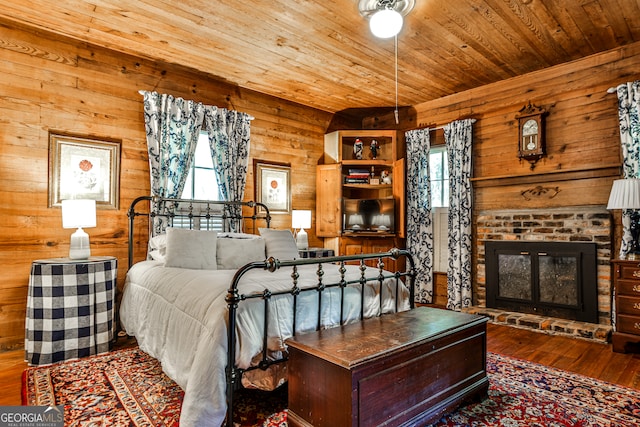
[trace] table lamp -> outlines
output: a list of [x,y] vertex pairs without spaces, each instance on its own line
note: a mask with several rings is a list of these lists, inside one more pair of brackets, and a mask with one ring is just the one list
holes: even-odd
[[[634,178],[614,180],[607,206],[607,209],[629,209],[634,211],[628,217],[631,223],[623,227],[624,231],[623,241],[628,241],[632,244],[630,251],[635,256],[640,250],[638,240],[640,233],[640,216],[637,211],[640,207],[640,179]],[[625,215],[623,215],[623,224],[625,220]]]
[[375,216],[374,216],[372,221],[372,225],[377,226],[377,230],[380,231],[389,231],[389,230],[391,223],[391,219],[389,215],[385,214],[380,214]]
[[362,225],[364,225],[364,220],[362,215],[357,213],[355,214],[351,214],[349,215],[347,223],[351,230],[360,230]]
[[88,259],[90,256],[90,249],[89,236],[82,228],[96,227],[96,204],[95,200],[81,199],[76,199],[72,200],[62,200],[62,216],[63,228],[78,228],[71,236],[69,254],[69,259],[80,260]]
[[296,245],[299,250],[305,250],[309,248],[308,241],[308,236],[304,229],[311,227],[311,210],[292,210],[292,228],[299,229],[296,234]]

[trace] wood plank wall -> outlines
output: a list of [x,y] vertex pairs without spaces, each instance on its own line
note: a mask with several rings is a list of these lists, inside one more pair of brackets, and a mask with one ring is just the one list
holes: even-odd
[[[401,113],[403,129],[440,126],[461,118],[475,118],[473,152],[474,211],[516,209],[557,208],[579,206],[606,206],[613,179],[621,177],[621,155],[616,95],[607,93],[608,88],[630,81],[640,79],[640,42],[568,63],[407,108]],[[540,160],[532,171],[528,162],[517,159],[518,133],[516,116],[519,110],[530,102],[549,111],[546,120],[547,156]],[[621,233],[620,211],[612,211],[614,229],[612,233],[611,258],[617,257]],[[364,121],[382,128],[393,125],[393,115],[370,117]],[[444,143],[439,131],[432,134],[436,143]],[[478,244],[474,236],[474,248]]]
[[[121,140],[120,208],[116,210],[98,210],[96,228],[89,229],[92,255],[115,255],[119,260],[118,285],[123,286],[127,262],[127,208],[135,197],[149,193],[149,181],[141,90],[152,90],[248,113],[255,117],[251,127],[251,159],[290,163],[292,170],[293,209],[315,209],[315,167],[323,153],[323,137],[334,115],[217,82],[210,76],[174,65],[155,63],[40,32],[34,32],[7,22],[0,22],[0,154],[1,243],[0,266],[0,350],[23,348],[25,311],[31,260],[67,256],[70,231],[62,228],[60,208],[48,208],[48,130]],[[274,228],[290,228],[290,215],[274,215]],[[249,171],[245,199],[254,199],[253,171]],[[321,245],[312,228],[309,232],[311,245]]]
[[[640,42],[631,45],[568,63],[421,104],[404,110],[402,128],[407,129],[440,126],[458,119],[475,118],[473,152],[474,205],[476,210],[494,209],[559,207],[589,205],[606,205],[612,181],[620,175],[621,156],[616,95],[607,93],[607,88],[640,78],[637,65],[640,58]],[[538,161],[532,171],[527,161],[520,161],[517,156],[518,142],[517,113],[530,102],[549,111],[546,117],[546,134],[547,156]],[[554,198],[536,197],[526,200],[521,193],[538,185],[543,187],[558,186],[560,191]],[[365,124],[375,122],[377,127],[383,128],[393,125],[393,115],[365,119]],[[438,131],[431,134],[438,137]]]

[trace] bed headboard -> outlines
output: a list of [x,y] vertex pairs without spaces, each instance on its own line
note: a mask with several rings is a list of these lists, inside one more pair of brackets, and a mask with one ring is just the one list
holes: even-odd
[[127,213],[129,229],[128,249],[129,267],[133,264],[134,252],[136,219],[142,218],[146,219],[147,231],[148,238],[163,233],[166,227],[176,227],[192,229],[257,233],[259,227],[270,227],[271,218],[268,207],[261,203],[251,201],[247,202],[200,200],[165,198],[158,196],[142,196],[135,199],[131,204]]

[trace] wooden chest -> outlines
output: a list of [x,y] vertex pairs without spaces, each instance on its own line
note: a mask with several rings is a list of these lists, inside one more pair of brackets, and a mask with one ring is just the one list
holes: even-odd
[[616,317],[616,327],[612,337],[613,352],[627,352],[640,350],[640,261],[618,260],[612,261],[614,268],[614,278]]
[[289,405],[288,422],[290,426],[314,426],[319,427],[424,425],[436,420],[459,405],[465,397],[476,394],[485,394],[488,388],[486,369],[486,318],[479,316],[433,308],[421,307],[415,310],[368,319],[363,322],[296,336],[288,341],[290,356],[288,364],[289,388]]

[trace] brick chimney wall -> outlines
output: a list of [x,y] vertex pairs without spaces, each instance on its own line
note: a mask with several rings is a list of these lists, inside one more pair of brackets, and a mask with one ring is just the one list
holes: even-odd
[[612,273],[610,263],[612,252],[612,218],[610,213],[602,207],[588,207],[522,210],[479,211],[476,218],[477,250],[476,268],[477,266],[476,282],[474,288],[475,304],[480,307],[486,307],[486,287],[484,242],[499,240],[590,242],[595,242],[597,246],[597,275],[599,324],[611,325],[611,293]]

